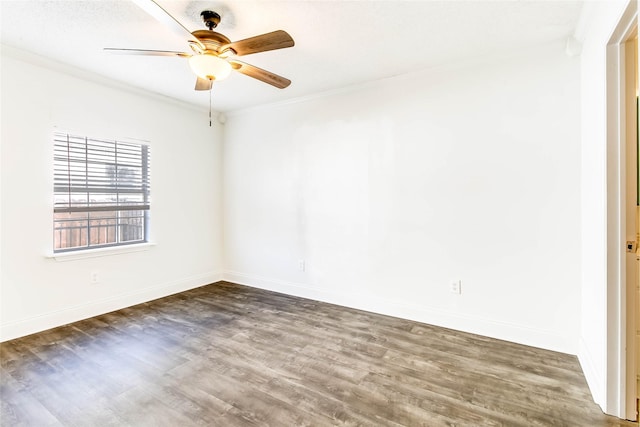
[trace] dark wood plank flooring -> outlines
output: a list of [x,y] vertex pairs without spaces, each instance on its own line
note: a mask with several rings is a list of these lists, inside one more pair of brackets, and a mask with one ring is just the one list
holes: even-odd
[[192,426],[330,426],[339,425],[390,426],[638,426],[603,414],[592,401],[576,357],[409,321],[227,283],[218,283],[0,344],[1,402],[1,426]]

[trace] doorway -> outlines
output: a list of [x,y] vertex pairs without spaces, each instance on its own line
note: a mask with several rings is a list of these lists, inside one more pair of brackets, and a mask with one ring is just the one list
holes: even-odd
[[638,70],[637,33],[637,1],[629,1],[607,44],[606,51],[606,192],[607,196],[606,223],[607,230],[606,263],[606,348],[604,353],[606,368],[602,408],[606,413],[631,420],[637,419],[637,373],[638,369],[636,341],[637,331],[636,293],[639,277],[637,245],[638,240],[638,189],[637,102],[634,98]]

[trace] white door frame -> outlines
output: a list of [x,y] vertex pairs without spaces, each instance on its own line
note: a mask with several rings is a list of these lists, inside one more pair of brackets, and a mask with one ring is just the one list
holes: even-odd
[[637,1],[631,1],[621,18],[607,45],[606,56],[606,70],[607,150],[606,154],[607,182],[607,291],[606,311],[607,313],[606,390],[605,412],[625,419],[629,412],[626,403],[626,328],[627,322],[626,303],[626,234],[625,225],[626,221],[625,202],[626,197],[625,150],[625,122],[624,59],[624,43],[632,33],[637,24]]

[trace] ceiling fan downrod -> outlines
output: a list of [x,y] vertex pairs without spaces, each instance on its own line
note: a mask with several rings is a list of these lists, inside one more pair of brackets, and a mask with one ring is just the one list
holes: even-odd
[[204,10],[200,14],[207,28],[211,31],[215,28],[216,28],[219,23],[221,19],[221,16],[217,13],[213,11],[208,10]]

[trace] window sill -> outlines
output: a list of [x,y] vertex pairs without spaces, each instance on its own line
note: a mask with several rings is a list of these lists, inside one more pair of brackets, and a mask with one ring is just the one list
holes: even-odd
[[151,249],[151,248],[157,244],[150,242],[145,243],[127,245],[101,248],[99,248],[57,253],[50,253],[46,255],[46,258],[54,259],[57,261],[71,261],[83,259],[100,257],[144,251]]

